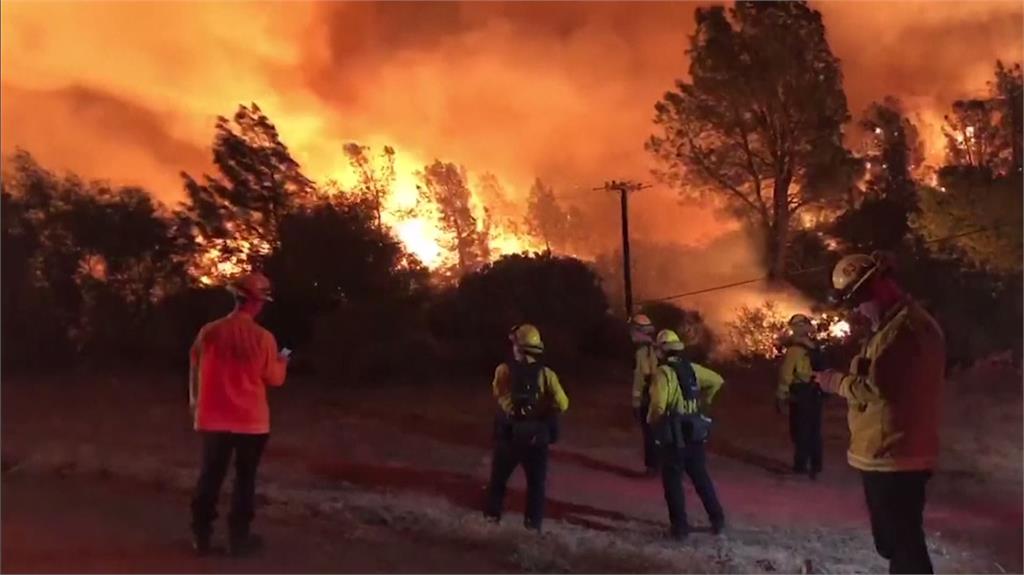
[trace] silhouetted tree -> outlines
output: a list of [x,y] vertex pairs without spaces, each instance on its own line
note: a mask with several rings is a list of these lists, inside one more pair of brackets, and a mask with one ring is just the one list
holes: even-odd
[[690,81],[676,81],[676,90],[667,93],[656,105],[655,122],[661,133],[651,138],[647,147],[665,166],[659,174],[670,182],[681,183],[684,194],[715,195],[735,214],[754,224],[763,234],[770,273],[777,278],[784,274],[787,241],[793,214],[836,190],[834,186],[820,185],[819,179],[847,155],[842,147],[841,125],[849,118],[839,61],[830,51],[821,14],[803,2],[738,2],[728,12],[721,6],[696,9],[697,30],[690,38]]
[[378,230],[382,229],[382,213],[384,202],[390,193],[395,181],[395,153],[393,147],[385,146],[377,158],[372,157],[369,147],[352,142],[345,145],[344,150],[350,164],[357,176],[357,191],[370,199],[375,218],[375,224]]
[[505,256],[460,279],[459,284],[442,295],[432,309],[431,324],[436,335],[464,343],[468,354],[475,354],[484,364],[503,358],[508,352],[507,334],[513,325],[526,322],[535,323],[541,330],[546,346],[546,355],[557,361],[571,357],[582,351],[595,351],[600,345],[595,335],[605,331],[605,322],[609,321],[607,300],[598,277],[592,268],[582,261],[571,258],[542,254],[531,256],[519,255]]
[[526,219],[527,227],[531,234],[545,242],[550,249],[563,252],[573,249],[581,238],[582,216],[577,208],[563,208],[556,197],[553,189],[537,178],[531,188],[528,203]]
[[267,313],[267,322],[282,340],[302,345],[309,341],[314,318],[333,312],[339,306],[395,301],[408,297],[426,284],[426,273],[421,267],[407,265],[409,258],[402,246],[389,232],[376,228],[373,198],[366,197],[347,202],[323,202],[297,209],[285,217],[281,224],[278,248],[266,259],[263,270],[275,281],[275,304]]
[[471,193],[467,183],[465,169],[450,163],[444,163],[436,159],[433,164],[426,166],[419,174],[422,184],[420,191],[422,198],[433,203],[438,207],[441,226],[447,236],[445,246],[456,254],[458,273],[464,274],[477,269],[489,260],[488,236],[479,229],[477,218],[473,214],[471,203]]
[[869,133],[870,146],[864,160],[869,163],[868,170],[867,192],[874,197],[886,197],[904,203],[909,207],[913,205],[915,185],[914,172],[920,168],[924,161],[923,145],[916,126],[905,116],[901,102],[890,95],[881,102],[872,103],[865,111],[860,121],[860,126]]
[[303,175],[300,166],[280,139],[275,126],[255,103],[248,107],[241,105],[231,121],[223,117],[218,117],[213,147],[214,163],[220,173],[218,177],[206,175],[202,184],[186,173],[182,173],[188,200],[183,213],[191,235],[202,243],[201,253],[207,253],[212,247],[218,251],[217,260],[231,261],[239,267],[248,267],[270,252],[276,243],[279,225],[289,211],[313,198],[314,184]]
[[[997,61],[995,73],[995,81],[990,84],[990,89],[1000,104],[1000,133],[1009,139],[1010,161],[1013,171],[1021,172],[1024,165],[1024,148],[1022,148],[1022,137],[1024,137],[1024,81],[1021,64],[1017,63],[1007,66],[1002,61]],[[1007,147],[1004,142],[1003,149]]]
[[48,354],[51,347],[56,355],[71,359],[71,353],[112,360],[139,352],[140,336],[157,300],[184,284],[185,276],[165,212],[141,188],[115,188],[101,182],[87,183],[72,175],[60,178],[38,165],[30,155],[21,151],[10,158],[3,182],[4,214],[4,254],[6,275],[3,283],[5,310],[4,327],[24,330],[10,341],[19,341],[28,347],[22,350],[27,356]]
[[947,164],[987,169],[997,176],[1020,170],[1022,162],[1021,139],[1021,107],[1024,103],[1022,99],[1022,79],[1020,63],[1009,67],[997,61],[994,80],[989,82],[989,97],[979,99],[959,100],[953,103],[952,113],[945,117],[946,124],[943,129],[947,142]]
[[917,208],[917,184],[914,179],[914,173],[923,163],[923,150],[916,126],[904,115],[901,103],[896,98],[888,97],[881,102],[872,103],[865,111],[859,123],[868,135],[869,141],[863,160],[867,172],[864,200],[853,205],[836,219],[830,230],[851,247],[864,251],[880,249],[893,249],[902,242],[910,230],[909,220]]

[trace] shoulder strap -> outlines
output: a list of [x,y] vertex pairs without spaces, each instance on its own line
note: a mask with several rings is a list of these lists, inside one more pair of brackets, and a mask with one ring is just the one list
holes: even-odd
[[673,367],[678,380],[682,398],[688,401],[699,399],[699,390],[694,369],[689,361],[682,359]]

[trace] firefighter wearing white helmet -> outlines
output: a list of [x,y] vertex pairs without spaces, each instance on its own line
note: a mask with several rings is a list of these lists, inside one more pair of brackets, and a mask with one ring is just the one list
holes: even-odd
[[787,323],[791,334],[786,343],[786,349],[779,371],[779,382],[776,393],[777,409],[781,414],[783,405],[788,404],[790,436],[794,447],[793,470],[794,474],[808,474],[813,481],[821,471],[823,462],[822,421],[823,395],[820,387],[813,377],[813,372],[824,370],[820,349],[813,337],[814,329],[810,318],[803,314],[794,314]]
[[189,394],[195,427],[202,439],[202,456],[201,469],[191,506],[194,550],[201,555],[209,553],[218,497],[230,461],[234,456],[236,477],[229,517],[229,551],[233,554],[244,554],[262,547],[262,540],[249,532],[254,510],[256,476],[262,452],[269,436],[270,422],[266,388],[284,385],[288,361],[287,354],[279,353],[274,336],[255,321],[266,303],[272,301],[270,280],[260,272],[240,276],[228,286],[236,301],[235,310],[227,316],[203,326],[191,348]]
[[646,418],[650,402],[650,383],[659,363],[654,347],[655,326],[646,314],[637,314],[630,320],[630,333],[634,346],[634,362],[632,392],[632,405],[635,416],[640,425],[643,442],[643,457],[647,476],[652,477],[658,473],[658,450]]
[[942,330],[934,319],[904,292],[892,276],[892,257],[878,252],[871,255],[857,254],[843,257],[833,269],[832,280],[839,301],[870,320],[874,334],[865,342],[847,372],[827,371],[814,374],[824,390],[846,398],[849,406],[848,419],[851,435],[847,461],[862,474],[875,545],[880,555],[889,560],[891,573],[932,573],[932,567],[923,530],[923,516],[926,486],[936,462],[938,453],[938,421],[944,384],[945,344]]
[[524,516],[525,528],[540,532],[542,526],[549,444],[557,442],[557,416],[568,408],[568,400],[555,372],[543,364],[544,345],[539,330],[531,324],[522,324],[514,327],[508,335],[512,348],[512,358],[497,367],[492,382],[492,391],[499,408],[494,427],[494,443],[491,472],[484,512],[485,517],[494,522],[500,522],[508,480],[517,466],[522,465],[527,481],[527,500]]
[[712,532],[717,535],[724,529],[725,521],[724,514],[706,467],[705,443],[709,438],[711,422],[701,411],[701,405],[709,406],[723,383],[722,377],[710,369],[687,360],[683,355],[685,345],[673,330],[661,330],[656,339],[657,351],[660,362],[651,384],[651,399],[647,419],[661,452],[661,475],[671,526],[669,535],[676,540],[684,540],[690,532],[682,486],[682,476],[684,472],[691,480],[709,518]]

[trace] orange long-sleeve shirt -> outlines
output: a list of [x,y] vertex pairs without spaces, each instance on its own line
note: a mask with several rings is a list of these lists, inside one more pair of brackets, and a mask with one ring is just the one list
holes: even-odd
[[285,379],[287,362],[278,356],[277,344],[273,335],[257,323],[251,315],[236,311],[225,317],[205,325],[200,331],[191,349],[190,399],[195,401],[195,429],[202,431],[223,431],[237,433],[257,434],[270,433],[269,409],[266,397],[266,386],[282,386]]

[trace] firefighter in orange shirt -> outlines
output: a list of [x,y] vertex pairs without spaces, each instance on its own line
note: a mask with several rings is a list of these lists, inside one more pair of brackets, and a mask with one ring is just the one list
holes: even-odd
[[236,306],[232,313],[202,327],[190,351],[189,399],[194,415],[194,425],[202,439],[202,466],[191,506],[193,543],[196,553],[205,554],[211,552],[211,537],[219,493],[233,454],[235,461],[235,478],[229,519],[229,552],[236,555],[255,551],[263,545],[261,539],[249,532],[254,512],[255,484],[258,465],[270,431],[269,412],[265,388],[284,385],[288,361],[287,352],[279,353],[274,336],[255,321],[267,302],[272,301],[269,280],[260,273],[242,276],[228,287],[235,296]]

